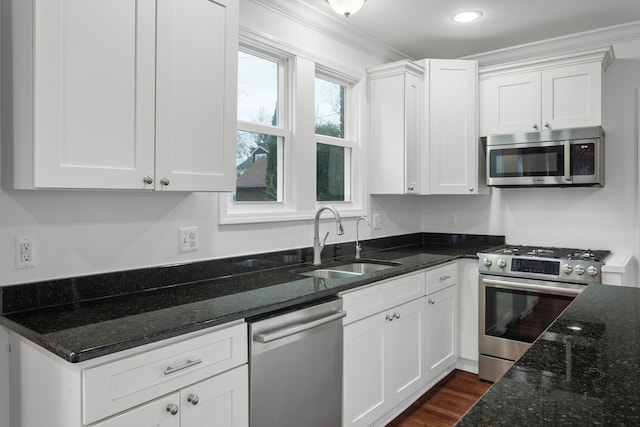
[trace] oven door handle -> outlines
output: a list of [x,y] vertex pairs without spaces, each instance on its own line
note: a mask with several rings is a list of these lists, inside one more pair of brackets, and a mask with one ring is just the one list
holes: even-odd
[[569,296],[578,296],[582,291],[582,289],[568,288],[549,285],[538,285],[527,283],[518,282],[485,278],[482,278],[482,282],[488,285],[491,285],[509,288],[521,290],[525,290],[534,291],[542,293],[550,293]]

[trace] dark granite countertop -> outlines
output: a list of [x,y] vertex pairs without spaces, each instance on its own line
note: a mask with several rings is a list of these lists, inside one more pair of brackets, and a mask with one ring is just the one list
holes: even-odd
[[[290,251],[172,266],[145,269],[13,286],[0,288],[1,323],[70,362],[78,362],[224,323],[310,303],[335,296],[344,291],[432,266],[466,256],[474,256],[478,250],[504,243],[504,237],[419,233],[411,235],[379,239],[363,242],[363,259],[375,261],[394,261],[401,265],[349,279],[319,279],[298,275],[303,271],[313,269],[308,250]],[[353,262],[353,245],[342,244],[325,247],[324,255],[335,255],[322,266]]]
[[512,426],[640,426],[640,289],[592,284],[587,287],[519,360],[487,392],[456,425],[460,427],[505,425]]

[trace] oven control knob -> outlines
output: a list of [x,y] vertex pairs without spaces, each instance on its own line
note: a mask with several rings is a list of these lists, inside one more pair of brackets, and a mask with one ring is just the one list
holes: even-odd
[[587,268],[587,273],[591,276],[596,276],[599,272],[598,268],[592,265]]
[[506,262],[505,259],[501,258],[499,259],[498,259],[497,263],[498,267],[503,268],[506,266]]
[[585,270],[583,266],[581,265],[576,265],[574,269],[575,273],[581,276],[582,275],[585,273]]
[[566,274],[571,274],[571,273],[573,270],[572,266],[568,264],[564,264],[562,268],[563,272]]
[[487,267],[490,267],[492,264],[492,262],[490,258],[486,257],[483,260],[483,265]]

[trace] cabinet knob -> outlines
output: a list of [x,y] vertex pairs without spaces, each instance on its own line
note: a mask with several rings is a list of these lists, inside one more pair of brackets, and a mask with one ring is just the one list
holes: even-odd
[[195,406],[196,405],[199,403],[199,396],[195,394],[190,394],[187,399],[188,402]]
[[393,314],[393,318],[396,319],[400,319],[400,315],[399,314],[394,312]]
[[539,125],[535,124],[533,125],[533,129],[538,130],[538,126]]
[[473,192],[474,191],[474,187],[470,187],[469,190],[469,192]]
[[412,185],[408,187],[408,191],[411,192],[413,192],[415,187]]
[[152,184],[153,182],[153,178],[150,176],[146,176],[143,178],[143,182],[146,184]]
[[548,122],[546,123],[545,123],[544,127],[548,129],[550,128],[550,126]]
[[170,180],[169,179],[165,177],[160,180],[160,183],[165,186],[169,186],[170,182]]
[[385,318],[388,321],[393,321],[393,317],[391,315],[387,314]]
[[178,405],[171,403],[173,404],[169,404],[166,409],[171,415],[175,415],[178,413],[179,409]]
[[435,300],[431,299],[430,300],[429,298],[428,303],[432,305],[435,304]]

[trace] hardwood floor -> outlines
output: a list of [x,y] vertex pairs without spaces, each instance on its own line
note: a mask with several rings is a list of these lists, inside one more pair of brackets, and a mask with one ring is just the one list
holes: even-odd
[[411,406],[391,422],[387,427],[438,427],[453,426],[458,419],[486,392],[492,383],[480,380],[476,374],[455,370],[436,385]]

